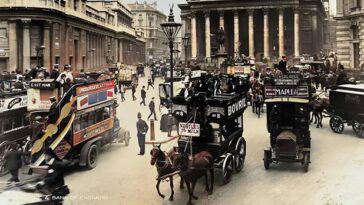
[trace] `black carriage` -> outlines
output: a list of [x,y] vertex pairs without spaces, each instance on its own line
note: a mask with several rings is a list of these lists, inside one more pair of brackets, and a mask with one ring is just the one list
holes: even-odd
[[334,87],[330,92],[330,96],[329,97],[330,101],[330,105],[327,109],[330,117],[329,125],[333,132],[338,133],[342,133],[344,130],[345,124],[352,127],[354,131],[359,137],[364,138],[364,108],[363,104],[364,100],[364,85],[342,85]]
[[264,150],[264,158],[263,158],[265,169],[269,169],[272,162],[301,162],[306,173],[308,170],[310,159],[310,154],[311,140],[309,126],[309,122],[310,104],[309,100],[311,95],[310,89],[310,85],[301,80],[298,76],[288,75],[274,80],[273,84],[265,86],[265,102],[267,106],[267,128],[270,135],[270,148]]
[[[27,116],[27,97],[25,89],[14,89],[13,82],[0,80],[1,87],[0,92],[0,176],[7,174],[7,170],[5,168],[5,160],[4,156],[13,148],[19,147],[25,150],[30,147],[29,139],[31,132],[29,120]],[[26,155],[23,159],[25,163],[29,163],[30,156]]]
[[187,100],[183,98],[173,98],[173,114],[179,122],[178,131],[181,137],[178,143],[179,152],[189,153],[193,155],[201,151],[209,151],[214,157],[215,166],[222,169],[223,183],[228,183],[231,179],[233,171],[240,172],[244,164],[246,153],[246,142],[243,136],[243,113],[246,108],[245,95],[226,94],[216,95],[208,98],[200,93]]

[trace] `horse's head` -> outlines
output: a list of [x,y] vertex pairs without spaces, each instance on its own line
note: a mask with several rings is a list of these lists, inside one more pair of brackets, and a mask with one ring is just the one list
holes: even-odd
[[185,171],[188,169],[189,158],[187,153],[182,153],[178,155],[174,158],[173,163],[173,167],[177,168],[178,170]]
[[152,166],[154,166],[157,160],[159,155],[160,155],[161,152],[162,154],[161,148],[160,150],[161,145],[153,145],[153,147],[151,151],[150,152],[151,158],[151,162],[150,162]]

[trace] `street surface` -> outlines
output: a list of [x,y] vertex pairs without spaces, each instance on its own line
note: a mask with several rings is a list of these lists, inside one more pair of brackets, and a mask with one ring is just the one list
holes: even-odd
[[[247,154],[244,168],[241,173],[234,174],[232,180],[229,184],[222,186],[221,171],[216,169],[214,192],[210,197],[205,193],[202,178],[195,190],[195,195],[199,196],[199,200],[193,202],[197,205],[201,204],[215,205],[224,204],[228,205],[261,204],[294,205],[305,204],[364,204],[364,191],[361,187],[364,183],[364,140],[357,137],[349,126],[342,135],[334,134],[329,127],[328,119],[324,119],[323,128],[317,128],[311,124],[312,147],[311,156],[311,162],[308,173],[304,173],[301,164],[282,163],[277,166],[273,164],[270,170],[266,171],[263,165],[263,149],[269,145],[269,136],[266,130],[266,123],[265,112],[260,119],[253,112],[249,106],[244,115],[244,136],[247,142]],[[153,95],[156,99],[156,106],[159,106],[158,85],[162,80],[156,79],[155,88],[147,91],[147,106],[139,106],[141,85],[146,85],[146,78],[142,78],[137,89],[137,101],[131,101],[131,91],[127,90],[125,102],[120,103],[118,115],[122,126],[126,127],[130,130],[132,139],[128,148],[120,144],[106,145],[99,156],[97,168],[90,170],[84,170],[80,168],[76,168],[66,175],[66,183],[72,191],[65,204],[70,205],[97,205],[101,204],[114,205],[158,205],[163,204],[184,205],[188,201],[187,189],[179,190],[179,177],[175,177],[175,199],[172,203],[167,200],[170,194],[169,183],[161,183],[161,192],[166,195],[165,200],[159,197],[155,188],[157,172],[155,167],[150,165],[150,153],[151,145],[146,145],[146,153],[143,157],[136,155],[139,151],[136,134],[137,112],[141,112],[145,121],[149,114],[148,103]],[[160,121],[156,121],[156,139],[166,139],[167,134],[159,131]],[[173,147],[174,143],[162,145],[162,150],[167,150]],[[148,132],[147,141],[150,136]]]

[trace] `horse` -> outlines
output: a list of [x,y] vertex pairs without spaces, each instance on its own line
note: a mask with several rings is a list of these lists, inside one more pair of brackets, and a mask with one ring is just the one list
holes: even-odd
[[323,117],[323,111],[329,107],[329,99],[327,98],[321,98],[317,96],[310,104],[311,104],[312,114],[310,121],[311,122],[313,122],[313,117],[314,119],[314,124],[318,123],[317,124],[316,128],[321,128],[323,127],[322,123]]
[[260,118],[260,114],[264,112],[263,110],[264,98],[262,94],[262,90],[260,89],[258,89],[254,91],[252,97],[252,105],[253,113],[255,113],[259,116],[257,117]]
[[[151,159],[151,165],[153,166],[155,165],[157,169],[158,175],[156,187],[158,193],[160,197],[164,198],[165,197],[160,191],[159,186],[161,181],[162,181],[161,177],[174,173],[176,170],[172,165],[172,161],[173,161],[177,154],[176,152],[172,151],[168,153],[165,152],[160,149],[161,145],[157,145],[159,146],[153,146],[152,150],[150,151]],[[170,181],[171,195],[169,198],[169,201],[173,201],[174,197],[174,193],[173,186],[174,188],[173,181],[173,175],[172,175],[168,177]],[[182,177],[181,180],[180,185],[180,189],[184,189]]]
[[[184,180],[187,185],[188,190],[189,194],[189,199],[187,203],[188,205],[192,204],[192,199],[198,200],[198,197],[194,196],[193,191],[194,193],[195,186],[197,181],[200,177],[205,176],[205,180],[206,190],[209,194],[213,194],[214,171],[214,161],[213,157],[208,151],[202,151],[194,155],[192,162],[189,158],[188,154],[183,153],[176,157],[173,163],[174,166],[180,171],[180,175]],[[209,188],[208,179],[208,171],[211,177],[210,182],[211,186]]]

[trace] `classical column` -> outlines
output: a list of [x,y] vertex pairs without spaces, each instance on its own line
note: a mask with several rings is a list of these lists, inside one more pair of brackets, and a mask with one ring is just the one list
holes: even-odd
[[207,11],[205,13],[205,40],[206,48],[205,46],[206,51],[205,56],[207,60],[208,58],[208,61],[211,57],[211,47],[210,30],[210,13],[211,12]]
[[18,58],[17,45],[16,30],[17,28],[16,21],[11,20],[10,22],[9,20],[9,67],[10,71],[17,69],[17,62]]
[[314,10],[311,14],[312,18],[312,50],[311,52],[315,55],[318,50],[318,19],[317,14]]
[[197,31],[196,24],[196,15],[193,13],[191,16],[191,58],[195,60],[197,57],[197,36],[196,29]]
[[264,58],[270,59],[268,58],[270,57],[269,52],[270,47],[269,40],[269,11],[270,10],[266,9],[262,12],[264,12],[264,41],[263,45],[264,49]]
[[51,60],[50,49],[51,51],[50,44],[50,30],[51,22],[49,21],[45,21],[43,25],[44,25],[43,36],[43,44],[45,47],[44,51],[43,52],[43,67],[44,67],[50,71],[51,69]]
[[240,44],[239,37],[239,13],[236,9],[234,12],[234,50],[235,56],[239,56],[239,42]]
[[123,41],[124,40],[120,39],[119,44],[120,53],[119,54],[120,63],[123,63]]
[[65,25],[65,37],[64,52],[65,53],[64,60],[64,64],[69,64],[72,62],[69,62],[69,41],[70,35],[69,35],[71,27],[69,25]]
[[285,55],[284,46],[284,10],[285,9],[281,8],[279,10],[279,57],[281,57]]
[[22,19],[23,27],[23,71],[26,69],[30,69],[30,54],[31,56],[30,47],[30,25],[31,19]]
[[300,22],[299,15],[299,11],[300,10],[296,9],[294,11],[294,55],[295,57],[299,57],[300,53],[300,34],[299,36],[300,31],[300,27],[299,20]]
[[249,16],[248,18],[249,34],[249,56],[254,59],[255,57],[254,52],[255,54],[254,41],[254,20],[253,18],[254,10],[249,10],[248,12]]
[[219,29],[222,28],[225,30],[224,23],[225,23],[224,20],[224,11],[218,11],[219,17]]

